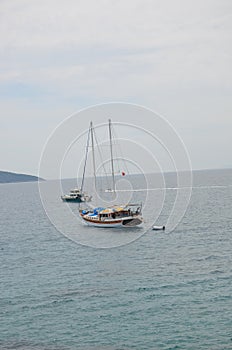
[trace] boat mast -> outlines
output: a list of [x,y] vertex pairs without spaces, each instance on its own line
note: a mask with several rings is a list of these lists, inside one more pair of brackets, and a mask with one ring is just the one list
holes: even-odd
[[93,168],[94,179],[95,187],[95,191],[97,187],[96,184],[96,167],[95,160],[94,145],[93,127],[93,124],[91,120],[90,126],[91,138],[92,148],[92,152]]
[[114,169],[113,156],[112,141],[112,132],[111,127],[112,129],[111,123],[111,119],[109,119],[109,132],[110,144],[111,160],[112,177],[113,185],[113,190],[115,193],[115,182]]
[[85,160],[83,172],[82,179],[81,188],[81,192],[83,191],[84,183],[85,173],[86,169],[87,159],[89,144],[90,132],[90,127],[89,127],[87,139],[86,148]]

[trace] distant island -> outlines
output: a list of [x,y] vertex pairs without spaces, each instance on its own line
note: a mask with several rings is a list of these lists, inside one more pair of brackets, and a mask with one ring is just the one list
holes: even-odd
[[44,181],[45,180],[36,176],[24,174],[20,174],[11,172],[4,171],[0,171],[0,183],[10,183],[25,182],[42,181]]

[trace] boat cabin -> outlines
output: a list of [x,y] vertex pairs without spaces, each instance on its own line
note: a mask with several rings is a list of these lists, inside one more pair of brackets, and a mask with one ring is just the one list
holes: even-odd
[[98,212],[99,219],[102,220],[102,219],[104,220],[108,218],[109,219],[117,219],[127,217],[129,217],[140,214],[141,212],[141,207],[136,207],[136,210],[132,205],[132,207],[127,206],[125,207],[115,207],[104,209]]

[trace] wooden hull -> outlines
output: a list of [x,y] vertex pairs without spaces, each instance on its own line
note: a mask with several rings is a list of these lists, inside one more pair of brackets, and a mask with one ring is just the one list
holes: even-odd
[[93,217],[86,215],[81,215],[82,218],[85,223],[90,226],[105,228],[122,227],[133,227],[142,224],[143,220],[141,216],[131,217],[122,218],[118,219],[106,220],[99,220],[98,217]]

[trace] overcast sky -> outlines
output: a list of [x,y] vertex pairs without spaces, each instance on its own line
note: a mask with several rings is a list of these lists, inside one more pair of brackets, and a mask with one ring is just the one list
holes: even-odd
[[231,151],[232,147],[232,56],[232,0],[124,0],[112,1],[42,0],[38,1],[20,0],[0,0],[0,58],[1,62],[0,77],[0,169],[26,173],[37,174],[41,151],[47,139],[56,126],[72,113],[82,108],[96,104],[117,101],[139,104],[154,110],[165,117],[175,128],[187,147],[194,169],[232,167]]

